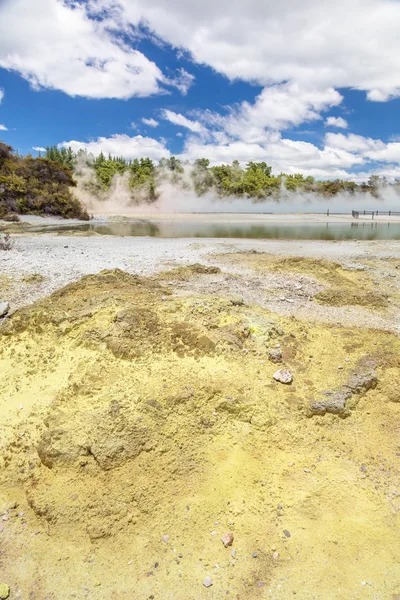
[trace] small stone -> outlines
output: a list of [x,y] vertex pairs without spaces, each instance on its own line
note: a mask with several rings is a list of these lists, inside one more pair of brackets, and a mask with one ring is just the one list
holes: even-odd
[[342,364],[341,366],[340,364],[338,367],[338,370],[342,370],[343,368]]
[[10,305],[9,307],[9,303],[5,301],[6,302],[0,302],[0,318],[6,316],[9,311]]
[[234,549],[231,550],[231,555],[233,559],[236,559],[236,550]]
[[284,384],[288,384],[292,383],[293,379],[291,372],[287,369],[280,369],[274,373],[273,378],[277,381]]
[[277,348],[278,349],[273,349],[268,352],[268,357],[270,361],[274,363],[278,363],[282,361],[282,352],[281,350]]
[[244,301],[243,297],[242,297],[239,295],[233,294],[230,299],[232,305],[235,306],[242,306],[245,304]]
[[276,551],[275,551],[272,556],[272,557],[274,561],[278,560],[279,556],[279,553]]
[[286,302],[290,303],[294,303],[294,300],[292,299],[286,298]]
[[234,538],[233,534],[231,533],[227,533],[223,535],[221,539],[225,547],[231,546],[233,542]]
[[4,526],[3,523],[0,523],[0,532],[1,534],[4,530]]
[[208,576],[204,578],[203,582],[203,586],[205,586],[207,588],[211,587],[213,584],[213,583],[212,579]]
[[253,558],[257,558],[257,554],[255,553],[253,553],[252,556]]
[[168,542],[170,538],[170,536],[169,535],[165,535],[163,536],[162,537],[162,538],[165,543],[169,543]]
[[8,598],[9,598],[10,593],[10,589],[8,585],[6,584],[0,584],[0,600],[5,600]]
[[285,529],[286,530],[283,530],[284,535],[288,538],[292,537],[291,536],[290,532],[289,531]]

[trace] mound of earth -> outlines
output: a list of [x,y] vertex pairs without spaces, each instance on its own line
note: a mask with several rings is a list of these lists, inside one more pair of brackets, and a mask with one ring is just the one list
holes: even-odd
[[[398,394],[393,385],[399,366],[400,339],[386,332],[314,325],[214,296],[176,296],[161,281],[131,275],[117,270],[83,278],[3,321],[0,327],[0,370],[2,429],[0,452],[1,573],[12,597],[63,600],[68,598],[180,600],[210,598],[328,598],[389,597],[399,591],[399,550],[394,541],[400,510],[398,452]],[[309,418],[310,400],[329,390],[340,391],[351,385],[355,396],[347,401],[348,419],[326,410]],[[289,370],[294,380],[289,387],[273,380],[277,365],[269,357],[278,348],[280,367]],[[374,385],[361,385],[367,367],[373,371]]]

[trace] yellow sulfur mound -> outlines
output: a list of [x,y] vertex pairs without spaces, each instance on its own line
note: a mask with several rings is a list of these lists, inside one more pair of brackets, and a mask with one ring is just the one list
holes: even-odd
[[[0,378],[2,427],[0,509],[6,517],[2,535],[2,577],[30,598],[63,600],[71,598],[157,600],[292,598],[389,598],[400,592],[398,532],[400,504],[398,423],[400,407],[397,385],[400,343],[396,336],[378,331],[312,325],[276,315],[258,307],[233,305],[229,299],[206,296],[175,297],[158,281],[107,270],[70,285],[31,307],[20,311],[0,327]],[[375,368],[376,388],[355,389],[344,414],[309,415],[310,401],[326,390],[342,390],[366,360]],[[293,384],[282,385],[272,378],[278,368],[290,369]],[[269,361],[268,353],[278,345],[282,353],[281,366]],[[233,546],[226,547],[221,538],[232,532]]]

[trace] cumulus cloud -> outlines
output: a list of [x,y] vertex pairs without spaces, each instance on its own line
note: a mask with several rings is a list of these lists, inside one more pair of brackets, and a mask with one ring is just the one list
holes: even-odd
[[4,0],[0,5],[0,67],[18,72],[29,81],[34,89],[49,88],[60,90],[72,96],[85,96],[91,98],[129,98],[133,96],[147,96],[161,92],[160,83],[182,87],[182,76],[175,81],[168,80],[154,62],[148,59],[144,54],[122,42],[116,31],[112,29],[113,21],[90,18],[84,4],[51,0]]
[[[176,47],[188,50],[196,62],[208,65],[233,80],[240,79],[265,85],[288,81],[327,87],[349,87],[366,91],[370,100],[381,101],[400,94],[400,39],[398,35],[398,24],[400,20],[400,3],[392,0],[305,0],[288,0],[278,3],[273,0],[252,0],[251,4],[226,0],[205,0],[200,3],[158,0],[117,0],[123,10],[122,17],[127,24],[137,24],[142,21],[159,37]],[[99,5],[105,0],[92,0]]]
[[45,152],[46,150],[46,148],[38,146],[33,146],[32,149],[38,152]]
[[0,124],[0,131],[8,131],[8,129],[4,124]]
[[144,124],[154,128],[158,126],[159,124],[160,123],[156,120],[152,118],[143,118],[141,119]]
[[326,127],[334,127],[339,128],[346,129],[348,128],[348,124],[346,120],[344,118],[340,117],[335,117],[331,116],[326,119],[325,124]]
[[326,146],[337,149],[342,149],[351,152],[365,152],[371,150],[380,150],[386,146],[381,140],[376,140],[358,135],[354,134],[349,134],[345,135],[340,133],[340,134],[327,133],[325,137],[325,142]]
[[169,121],[174,124],[188,129],[193,132],[200,133],[204,131],[203,125],[198,121],[194,121],[187,118],[183,115],[179,113],[176,113],[172,111],[164,108],[161,112],[162,118]]
[[253,143],[263,142],[269,139],[271,130],[281,130],[300,125],[301,123],[321,119],[320,112],[340,104],[343,98],[334,88],[318,89],[308,87],[304,88],[295,83],[287,83],[264,88],[256,99],[254,103],[244,102],[232,108],[229,115],[223,116],[208,112],[199,114],[208,125],[223,131],[226,135]]
[[149,157],[153,160],[158,161],[164,157],[168,158],[171,152],[166,148],[164,144],[152,138],[146,137],[139,135],[132,137],[125,134],[115,134],[110,137],[100,137],[89,142],[85,142],[73,140],[63,142],[58,146],[68,148],[69,146],[76,152],[80,150],[85,150],[97,157],[102,152],[107,155],[110,154],[114,156],[122,156],[128,160],[143,157]]

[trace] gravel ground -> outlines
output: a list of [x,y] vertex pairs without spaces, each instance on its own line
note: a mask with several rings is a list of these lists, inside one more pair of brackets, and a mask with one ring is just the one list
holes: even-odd
[[[13,310],[30,303],[85,275],[97,273],[103,269],[119,268],[133,274],[150,275],[175,266],[192,264],[196,262],[219,265],[218,254],[237,251],[254,250],[281,255],[292,255],[335,260],[349,266],[357,267],[361,261],[388,258],[400,258],[400,241],[334,241],[211,239],[168,239],[139,237],[93,236],[28,233],[14,236],[15,244],[11,252],[0,252],[0,276],[3,280],[3,285],[0,289],[0,300],[8,300]],[[389,329],[398,331],[399,309],[394,305],[388,313],[383,316],[362,308],[339,308],[319,306],[309,301],[309,296],[321,289],[316,282],[302,276],[271,274],[267,279],[234,265],[220,264],[223,274],[217,278],[201,277],[189,285],[181,284],[178,293],[185,293],[185,290],[223,295],[240,293],[247,302],[254,302],[286,315],[293,315],[325,321],[350,324],[362,321],[365,326]],[[37,273],[44,277],[42,281],[26,283],[26,278]],[[8,288],[4,284],[8,280]]]

